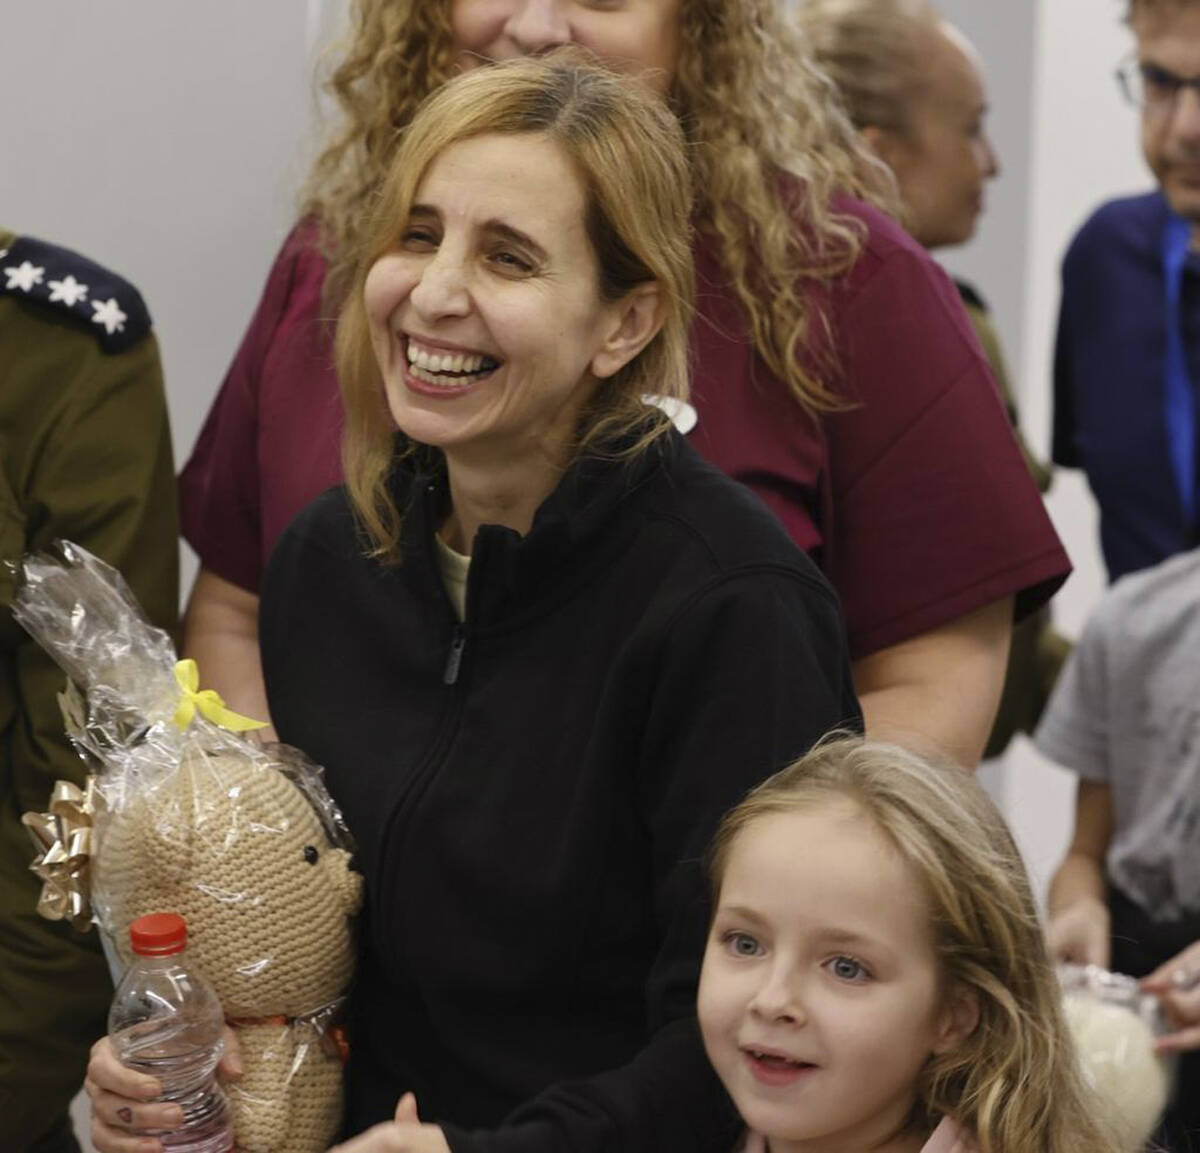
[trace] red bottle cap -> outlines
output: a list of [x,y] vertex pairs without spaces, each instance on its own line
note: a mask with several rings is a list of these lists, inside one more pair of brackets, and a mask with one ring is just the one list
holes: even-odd
[[157,913],[140,917],[131,923],[129,931],[133,951],[140,956],[167,956],[183,952],[187,943],[187,930],[185,920],[177,913]]

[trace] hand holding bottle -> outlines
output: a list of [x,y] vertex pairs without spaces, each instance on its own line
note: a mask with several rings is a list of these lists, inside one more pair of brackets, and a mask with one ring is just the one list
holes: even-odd
[[156,914],[136,920],[129,930],[135,958],[117,989],[109,1017],[109,1035],[94,1046],[85,1085],[93,1104],[93,1141],[100,1153],[147,1152],[160,1149],[178,1153],[226,1153],[234,1147],[229,1105],[214,1075],[230,1035],[218,1000],[202,976],[189,967],[185,957],[186,925],[176,914]]

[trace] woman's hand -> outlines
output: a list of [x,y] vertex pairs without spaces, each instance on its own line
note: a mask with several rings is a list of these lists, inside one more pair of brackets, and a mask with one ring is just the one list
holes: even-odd
[[[130,1069],[120,1063],[110,1039],[107,1035],[92,1046],[84,1087],[92,1106],[92,1143],[98,1153],[150,1153],[163,1147],[156,1138],[137,1135],[134,1130],[170,1131],[182,1124],[183,1114],[178,1104],[157,1102],[163,1088],[156,1078]],[[224,1081],[241,1077],[242,1065],[240,1052],[234,1032],[227,1026],[224,1032],[225,1050],[217,1069],[218,1076]]]
[[1108,968],[1110,956],[1110,913],[1104,902],[1093,897],[1082,897],[1052,915],[1046,931],[1048,949],[1053,960],[1095,965],[1104,968]]
[[1173,1032],[1158,1039],[1156,1047],[1159,1052],[1180,1052],[1200,1049],[1200,940],[1185,949],[1142,980],[1141,988],[1158,996]]
[[415,1096],[408,1092],[399,1101],[393,1121],[378,1124],[352,1140],[334,1148],[330,1153],[450,1153],[450,1148],[439,1126],[420,1123]]

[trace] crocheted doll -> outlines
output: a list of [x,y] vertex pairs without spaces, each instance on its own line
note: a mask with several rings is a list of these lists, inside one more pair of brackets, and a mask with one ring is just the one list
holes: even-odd
[[[353,973],[352,919],[362,901],[362,878],[350,869],[350,838],[315,766],[286,745],[261,747],[234,732],[254,726],[225,708],[215,693],[199,691],[194,663],[177,661],[169,637],[146,622],[119,574],[77,546],[61,544],[62,557],[26,557],[13,613],[68,673],[74,685],[62,698],[68,734],[97,772],[85,795],[62,781],[50,813],[26,815],[43,853],[33,867],[47,882],[40,910],[84,926],[92,915],[123,963],[129,962],[128,925],[151,912],[178,912],[188,923],[189,957],[213,985],[239,1042],[245,1074],[227,1085],[238,1148],[248,1153],[323,1153],[335,1139],[342,1113],[342,1046],[332,1022]],[[89,848],[91,910],[87,909]]]
[[228,1085],[238,1147],[249,1153],[320,1153],[335,1140],[342,1104],[342,1056],[331,1037],[329,1017],[349,983],[354,956],[349,919],[361,904],[361,877],[349,869],[350,854],[332,843],[310,801],[280,767],[225,754],[192,753],[172,774],[126,798],[120,809],[96,814],[98,844],[92,864],[92,900],[99,920],[114,942],[125,942],[131,920],[154,911],[175,911],[185,918],[189,931],[189,956],[211,982],[236,1033],[244,1064],[244,1076]]

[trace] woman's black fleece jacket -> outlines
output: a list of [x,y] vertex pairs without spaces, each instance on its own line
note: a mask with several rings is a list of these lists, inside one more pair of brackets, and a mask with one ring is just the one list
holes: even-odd
[[390,1117],[402,1092],[415,1092],[423,1120],[440,1123],[455,1153],[727,1153],[740,1126],[705,1058],[693,1012],[709,909],[702,859],[719,817],[751,787],[837,726],[861,725],[836,596],[757,498],[712,468],[673,433],[631,462],[578,460],[539,510],[528,535],[485,525],[474,539],[464,623],[457,623],[439,573],[433,534],[448,510],[445,480],[400,473],[392,492],[405,515],[399,568],[368,559],[344,490],[331,490],[300,514],[275,549],[263,586],[260,631],[270,711],[280,736],[325,765],[328,784],[356,839],[366,887],[358,972],[348,1011],[347,1133]]

